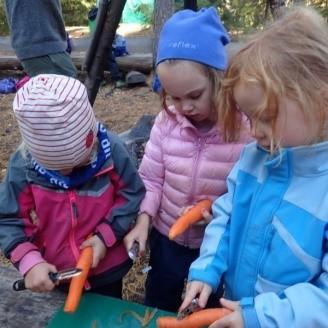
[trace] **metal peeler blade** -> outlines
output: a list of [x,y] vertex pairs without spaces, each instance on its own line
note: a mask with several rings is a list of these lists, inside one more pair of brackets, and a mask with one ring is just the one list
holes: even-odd
[[182,320],[183,319],[187,316],[195,312],[196,312],[202,308],[199,305],[198,298],[196,298],[191,301],[190,305],[180,312],[178,313],[177,318],[178,320]]
[[73,269],[68,269],[56,272],[57,273],[50,272],[49,274],[49,278],[54,282],[72,278],[81,274],[82,273],[82,269],[76,268],[71,268]]

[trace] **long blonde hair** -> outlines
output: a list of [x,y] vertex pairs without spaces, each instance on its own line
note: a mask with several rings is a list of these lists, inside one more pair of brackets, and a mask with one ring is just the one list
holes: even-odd
[[320,141],[327,137],[327,132],[328,88],[328,26],[321,16],[312,9],[306,8],[296,8],[275,22],[265,30],[257,33],[251,39],[231,60],[221,87],[219,98],[219,121],[222,125],[226,141],[232,141],[238,138],[241,121],[241,116],[235,103],[233,95],[233,89],[239,83],[252,84],[261,87],[264,91],[264,98],[256,112],[258,120],[265,110],[272,118],[272,139],[273,148],[279,148],[279,142],[275,132],[275,127],[279,109],[278,104],[281,97],[285,96],[297,103],[306,117],[317,129],[317,140],[308,140],[311,143]]

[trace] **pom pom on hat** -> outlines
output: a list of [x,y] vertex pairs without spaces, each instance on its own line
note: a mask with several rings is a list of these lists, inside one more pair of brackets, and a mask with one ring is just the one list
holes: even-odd
[[14,99],[13,106],[14,113],[17,119],[20,131],[23,139],[29,152],[36,161],[46,169],[57,170],[72,168],[83,163],[90,155],[98,131],[96,119],[90,103],[88,99],[86,88],[81,82],[73,78],[59,75],[49,74],[43,74],[32,78],[18,91]]
[[171,17],[165,23],[160,34],[157,53],[157,58],[156,65],[163,61],[171,59],[178,59],[194,61],[221,70],[226,70],[228,59],[224,46],[229,42],[229,37],[226,30],[222,24],[215,8],[211,7],[202,9],[197,12],[190,10],[182,10],[177,12]]

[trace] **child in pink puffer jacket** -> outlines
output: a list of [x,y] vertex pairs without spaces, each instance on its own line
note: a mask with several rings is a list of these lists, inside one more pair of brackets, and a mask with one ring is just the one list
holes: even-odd
[[[185,10],[176,13],[165,23],[159,39],[157,62],[157,72],[162,88],[162,97],[164,109],[156,118],[139,172],[146,187],[146,195],[141,205],[140,212],[135,228],[125,237],[125,246],[130,249],[135,241],[139,243],[140,255],[144,252],[150,224],[152,228],[150,235],[150,264],[152,268],[147,277],[145,305],[176,312],[181,302],[181,296],[190,265],[198,256],[206,225],[194,225],[173,241],[168,239],[169,229],[184,210],[202,199],[215,199],[226,191],[226,179],[231,168],[237,159],[244,144],[249,139],[246,128],[241,140],[235,143],[225,143],[217,121],[217,102],[220,85],[227,63],[227,55],[224,47],[229,41],[227,33],[214,8],[197,11]],[[210,213],[204,213],[205,220],[211,218]],[[211,300],[209,306],[214,304]]]

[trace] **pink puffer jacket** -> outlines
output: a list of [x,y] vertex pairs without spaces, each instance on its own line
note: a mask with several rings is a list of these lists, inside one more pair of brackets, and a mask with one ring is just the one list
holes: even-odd
[[[168,235],[169,230],[184,207],[192,205],[198,201],[207,198],[214,200],[226,191],[226,178],[232,167],[238,158],[244,144],[251,139],[245,135],[239,143],[225,143],[217,126],[205,133],[200,132],[183,116],[176,112],[174,108],[170,108],[174,115],[169,115],[162,111],[157,117],[151,132],[150,139],[147,144],[139,172],[146,187],[146,195],[140,207],[140,213],[145,212],[153,218],[153,226],[164,235]],[[174,240],[178,243],[191,248],[199,248],[204,234],[205,226],[193,226]]]

